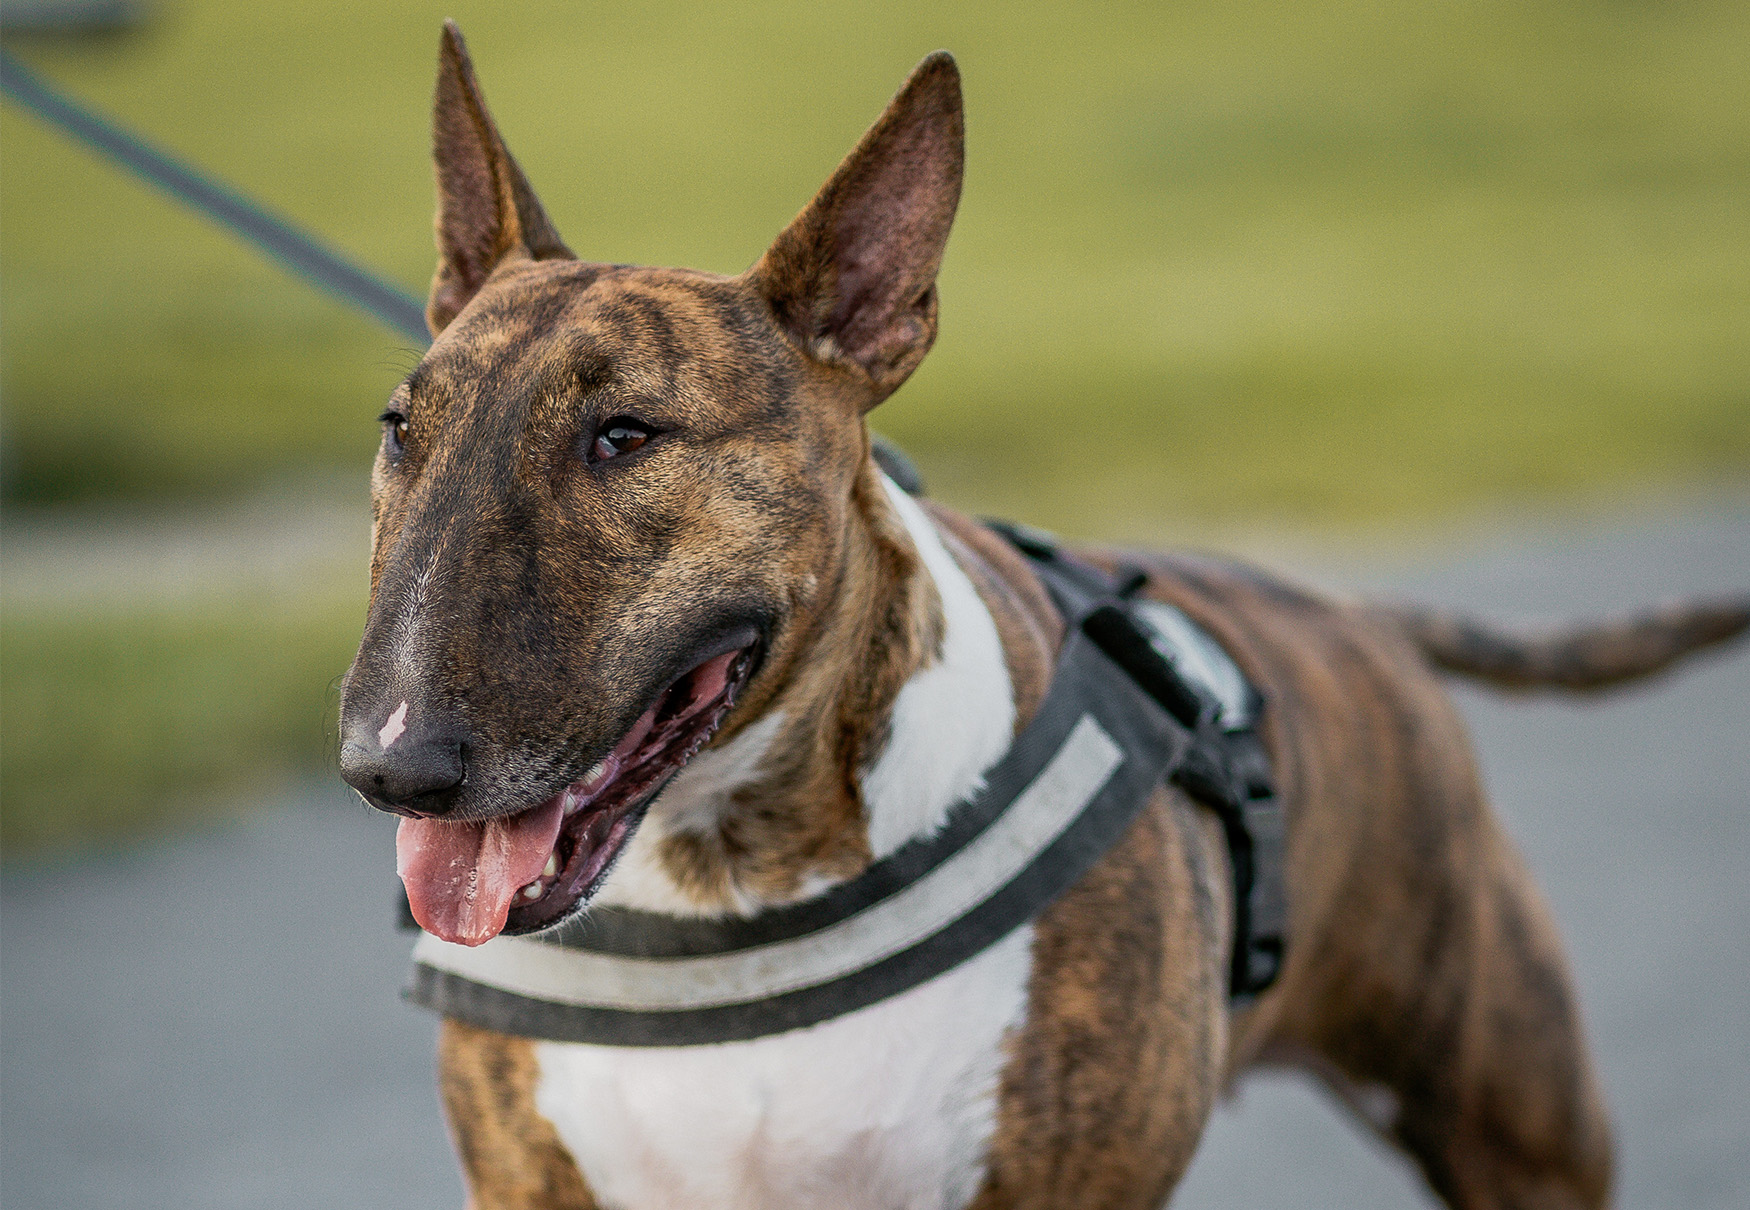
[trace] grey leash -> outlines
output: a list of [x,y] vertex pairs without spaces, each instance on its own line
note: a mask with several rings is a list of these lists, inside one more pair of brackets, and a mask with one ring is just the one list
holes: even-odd
[[351,262],[293,224],[54,89],[8,52],[0,49],[0,91],[20,105],[108,159],[202,213],[319,288],[371,314],[388,327],[424,345],[428,338],[422,306],[411,294],[379,276]]

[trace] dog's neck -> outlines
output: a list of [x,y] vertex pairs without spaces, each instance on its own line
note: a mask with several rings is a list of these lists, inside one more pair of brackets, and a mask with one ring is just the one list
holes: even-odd
[[659,797],[595,902],[682,915],[746,914],[818,894],[918,835],[938,829],[952,806],[974,790],[1014,737],[1015,703],[1001,640],[990,611],[922,508],[887,479],[867,473],[854,501],[845,573],[812,643],[794,660],[786,682],[754,720],[694,759]]

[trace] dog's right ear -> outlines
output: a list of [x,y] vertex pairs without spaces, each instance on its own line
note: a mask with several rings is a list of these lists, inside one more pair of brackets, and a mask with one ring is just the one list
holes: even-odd
[[460,31],[453,21],[444,22],[434,103],[434,155],[438,200],[435,228],[440,259],[427,304],[427,323],[434,337],[454,319],[500,262],[517,255],[531,259],[572,259],[573,253],[566,247],[504,143],[487,108]]
[[871,407],[907,379],[931,346],[937,331],[936,278],[962,187],[964,129],[959,72],[950,54],[935,52],[920,63],[880,117],[812,200],[747,275],[770,302],[775,317],[801,349],[819,361],[866,374]]

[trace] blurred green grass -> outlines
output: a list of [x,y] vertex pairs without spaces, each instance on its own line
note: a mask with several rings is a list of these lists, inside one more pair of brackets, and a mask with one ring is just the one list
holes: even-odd
[[[942,283],[943,336],[915,380],[876,415],[948,500],[1076,532],[1174,535],[1238,527],[1421,523],[1476,511],[1746,477],[1750,457],[1750,7],[1737,3],[1479,3],[971,4],[427,3],[236,5],[180,0],[134,35],[7,44],[57,83],[420,292],[431,266],[427,109],[439,19],[459,18],[506,136],[574,248],[595,259],[741,270],[805,201],[919,57],[939,45],[955,50],[966,77],[970,175]],[[268,478],[366,473],[382,400],[418,353],[9,107],[0,115],[0,483],[9,502],[227,498]],[[220,595],[177,614],[155,603],[99,622],[8,605],[1,629],[0,842],[30,846],[151,822],[264,775],[320,762],[325,687],[344,667],[359,618],[321,592],[249,613]]]
[[[1352,519],[1385,514],[1437,515],[1505,496],[1531,498],[1743,471],[1750,462],[1750,71],[1750,7],[1737,3],[1005,5],[431,3],[239,5],[183,0],[138,36],[15,46],[50,77],[415,287],[431,268],[426,110],[439,16],[460,17],[507,137],[583,256],[740,270],[810,194],[922,52],[955,49],[967,75],[971,169],[943,286],[943,338],[929,362],[880,419],[958,494],[1015,503],[1045,521],[1087,529],[1109,502],[1085,489],[1090,472],[1128,485],[1120,498],[1166,517]],[[311,465],[363,466],[376,439],[371,415],[415,354],[10,108],[1,116],[6,490],[13,499],[219,491]]]
[[269,790],[276,779],[331,763],[337,695],[329,688],[349,660],[363,612],[357,600],[207,602],[194,609],[159,606],[120,614],[72,613],[62,609],[9,608],[0,620],[0,751],[4,757],[4,806],[0,813],[0,846],[10,853],[115,844],[173,821],[202,818],[237,807],[232,795]]

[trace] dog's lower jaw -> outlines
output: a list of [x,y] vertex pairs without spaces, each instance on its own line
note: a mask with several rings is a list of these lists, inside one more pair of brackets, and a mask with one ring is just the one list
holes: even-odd
[[678,835],[705,836],[715,834],[733,808],[732,797],[765,778],[763,765],[777,737],[792,722],[782,710],[771,710],[725,742],[702,751],[670,781],[646,813],[637,830],[619,851],[610,873],[589,900],[589,906],[617,906],[677,916],[752,915],[765,905],[731,881],[722,897],[704,899],[675,880],[673,865],[662,856],[667,838]]
[[562,921],[587,900],[637,826],[650,797],[709,740],[731,708],[756,659],[756,639],[706,658],[662,692],[609,754],[571,785],[540,803],[514,815],[475,822],[404,818],[397,833],[398,872],[404,881],[414,916],[425,930],[446,941],[475,947],[501,933],[533,932]]
[[[507,933],[537,932],[563,921],[588,903],[640,826],[649,805],[672,777],[686,768],[716,732],[736,702],[738,692],[752,672],[757,656],[754,643],[716,655],[692,670],[653,705],[615,749],[569,790],[577,790],[577,803],[569,808],[546,872],[521,890],[519,903],[509,916]],[[678,694],[681,699],[677,708],[668,703]]]

